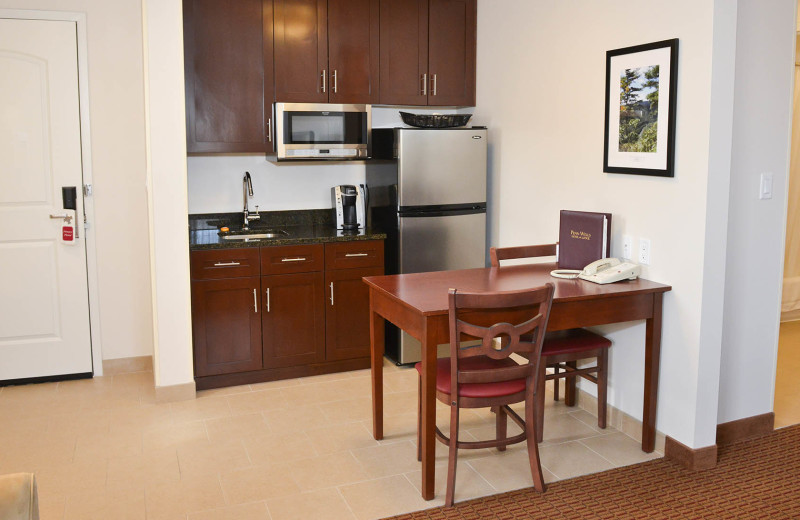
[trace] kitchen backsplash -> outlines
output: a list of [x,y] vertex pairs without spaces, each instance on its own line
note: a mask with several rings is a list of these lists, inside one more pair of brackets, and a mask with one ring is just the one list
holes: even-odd
[[[233,154],[227,155],[188,156],[188,193],[190,214],[236,212],[243,209],[243,195],[242,178],[245,170],[251,173],[254,196],[249,199],[249,206],[252,211],[259,204],[259,210],[271,211],[332,208],[330,189],[334,185],[364,183],[366,167],[362,164],[275,164],[268,161],[263,154]],[[456,109],[423,109],[415,107],[399,108],[373,107],[373,128],[403,126],[398,110],[416,113],[471,113],[474,108]]]

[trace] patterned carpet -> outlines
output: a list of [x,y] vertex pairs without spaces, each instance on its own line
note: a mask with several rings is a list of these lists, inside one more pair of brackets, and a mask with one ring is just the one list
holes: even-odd
[[545,494],[538,494],[530,488],[458,503],[452,508],[437,508],[393,517],[398,520],[423,520],[612,519],[672,520],[677,519],[800,519],[800,491],[797,486],[800,479],[800,424],[773,432],[765,436],[720,447],[717,466],[710,470],[696,472],[688,471],[665,459],[661,459],[551,484]]

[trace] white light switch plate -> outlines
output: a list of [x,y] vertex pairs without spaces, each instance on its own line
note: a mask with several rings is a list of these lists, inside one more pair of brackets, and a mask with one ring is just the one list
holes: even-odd
[[764,200],[772,198],[773,184],[773,173],[761,173],[760,178],[759,199]]

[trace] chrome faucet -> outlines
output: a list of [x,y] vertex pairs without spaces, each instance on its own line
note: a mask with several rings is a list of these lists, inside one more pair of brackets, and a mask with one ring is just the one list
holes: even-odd
[[249,230],[249,222],[253,220],[260,220],[260,215],[258,212],[258,205],[256,205],[256,210],[254,215],[251,215],[248,208],[248,196],[253,197],[253,191],[251,177],[249,172],[245,172],[243,180],[243,230]]

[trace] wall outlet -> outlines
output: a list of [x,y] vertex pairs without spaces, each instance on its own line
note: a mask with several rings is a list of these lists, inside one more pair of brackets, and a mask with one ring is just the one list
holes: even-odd
[[650,265],[650,239],[640,238],[639,241],[639,246],[638,263],[645,265]]
[[623,251],[622,255],[624,259],[632,259],[632,255],[633,241],[632,237],[628,235],[623,235]]

